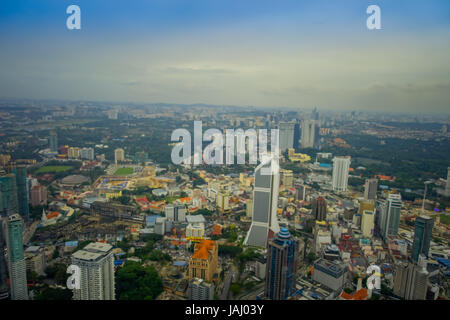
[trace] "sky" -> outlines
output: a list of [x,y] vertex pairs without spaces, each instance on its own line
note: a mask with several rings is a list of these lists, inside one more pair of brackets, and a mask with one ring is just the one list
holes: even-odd
[[[197,103],[269,107],[318,108],[337,110],[359,110],[434,113],[450,113],[450,0],[307,0],[44,0],[1,0],[0,8],[0,97],[17,98],[179,103],[186,104]],[[381,8],[381,30],[370,30],[366,27],[367,7],[374,4]],[[81,8],[81,30],[67,30],[67,7],[74,4]]]

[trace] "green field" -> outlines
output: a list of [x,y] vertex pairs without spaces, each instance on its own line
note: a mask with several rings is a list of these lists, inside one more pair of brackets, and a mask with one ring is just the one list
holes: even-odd
[[36,172],[36,174],[55,173],[67,171],[72,169],[74,167],[72,166],[42,166],[44,167],[40,167]]
[[440,217],[440,222],[443,224],[450,224],[450,216],[443,214],[441,214]]
[[134,172],[133,168],[120,168],[115,171],[114,175],[129,175],[133,173]]

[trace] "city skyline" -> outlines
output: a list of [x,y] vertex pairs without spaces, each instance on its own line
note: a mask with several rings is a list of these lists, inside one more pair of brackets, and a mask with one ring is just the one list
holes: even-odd
[[450,48],[450,33],[449,4],[445,1],[398,1],[394,4],[386,1],[377,1],[382,13],[382,30],[366,29],[368,1],[351,1],[341,5],[334,1],[305,2],[287,1],[280,5],[271,1],[238,3],[197,1],[193,3],[180,0],[169,4],[155,2],[125,4],[79,1],[82,17],[82,30],[67,30],[65,26],[67,2],[55,1],[39,4],[28,1],[7,1],[0,16],[0,34],[5,48],[0,54],[2,71],[0,96],[14,98],[124,101],[141,102],[196,103],[269,107],[321,107],[339,110],[345,109],[435,113],[448,112],[450,65],[447,58]]

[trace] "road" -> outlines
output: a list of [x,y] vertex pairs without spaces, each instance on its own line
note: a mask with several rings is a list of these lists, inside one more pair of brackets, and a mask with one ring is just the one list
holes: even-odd
[[23,243],[26,244],[28,243],[35,232],[36,229],[40,222],[41,221],[34,221],[31,225],[24,230],[23,235]]
[[221,294],[220,299],[221,300],[228,300],[229,289],[232,281],[234,277],[234,272],[233,270],[229,270],[226,275],[224,282],[224,287]]

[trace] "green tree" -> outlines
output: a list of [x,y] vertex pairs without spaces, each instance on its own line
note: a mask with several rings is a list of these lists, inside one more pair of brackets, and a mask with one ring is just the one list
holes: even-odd
[[127,261],[116,273],[116,292],[118,300],[154,300],[163,290],[163,285],[162,280],[158,273],[153,266],[145,267],[134,261]]

